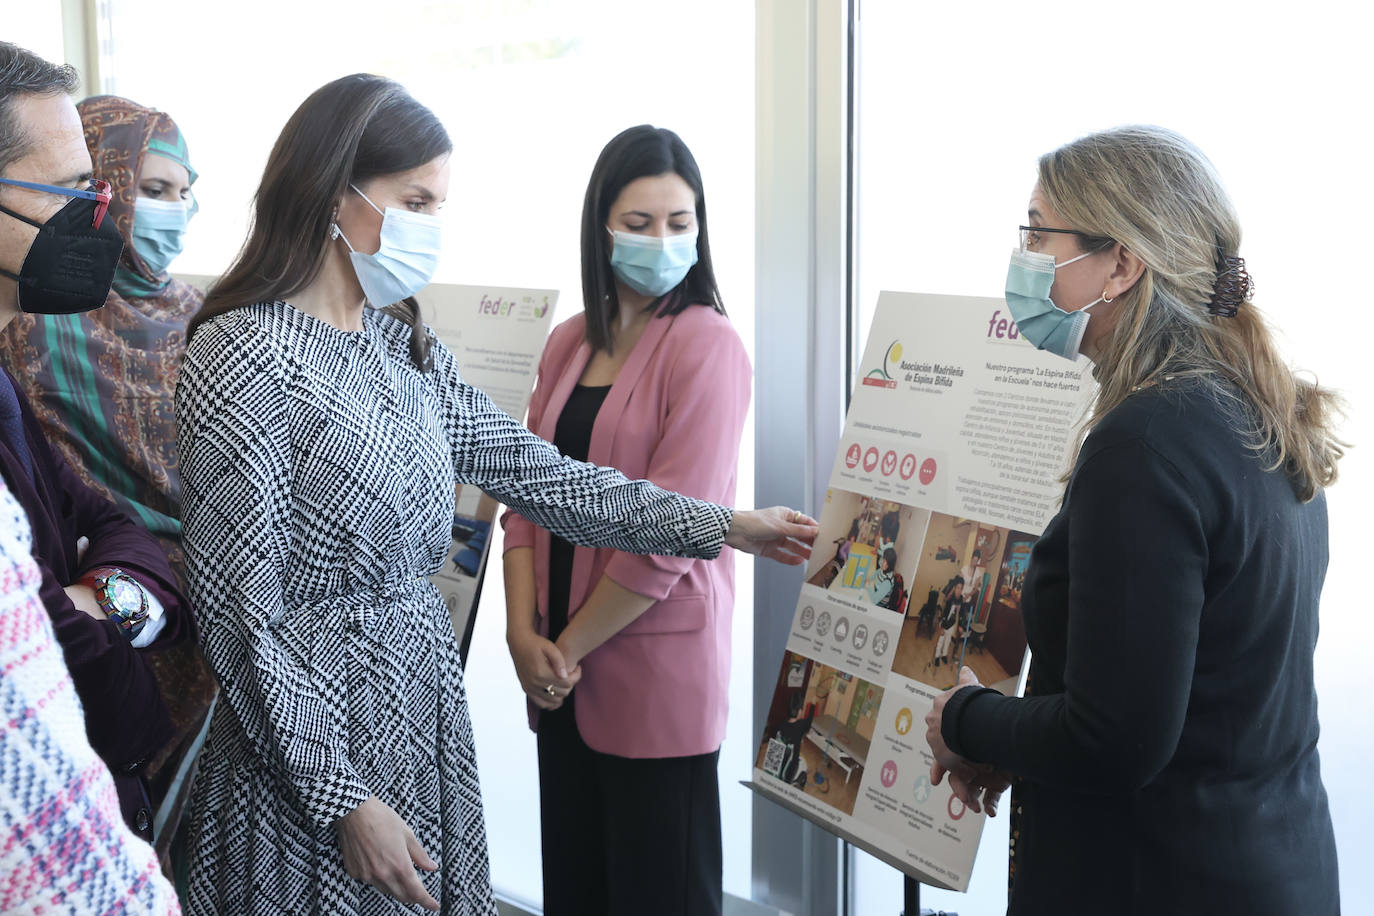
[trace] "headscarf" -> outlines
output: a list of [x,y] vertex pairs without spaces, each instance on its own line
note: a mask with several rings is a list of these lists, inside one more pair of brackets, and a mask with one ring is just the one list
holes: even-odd
[[142,162],[148,154],[166,155],[189,168],[184,137],[168,115],[115,96],[97,96],[77,105],[92,158],[95,176],[110,183],[113,197],[106,218],[113,219],[126,243],[118,274],[103,308],[79,315],[18,315],[0,334],[0,360],[20,382],[51,443],[86,482],[103,491],[128,514],[158,536],[180,572],[180,493],[173,400],[176,380],[185,347],[186,326],[203,301],[203,293],[167,274],[151,274],[130,241]]
[[[203,292],[166,274],[151,274],[131,243],[131,230],[143,159],[149,154],[165,155],[186,166],[194,182],[181,132],[167,115],[118,97],[100,95],[78,104],[96,176],[111,183],[113,196],[106,218],[113,218],[126,244],[120,267],[103,308],[71,315],[18,314],[0,333],[0,359],[22,387],[49,443],[78,475],[155,535],[184,586],[185,566],[180,540],[181,484],[177,456],[174,392],[186,344],[186,326],[203,301]],[[193,639],[148,655],[177,734],[147,766],[149,775],[174,772],[182,754],[194,756],[200,745],[195,739],[215,697],[216,683]],[[178,815],[190,782],[177,778],[167,787]],[[175,823],[170,822],[164,836],[175,834]]]
[[105,95],[87,98],[77,106],[83,125],[85,139],[93,161],[94,175],[110,183],[113,197],[106,217],[113,218],[125,242],[124,252],[114,282],[114,289],[124,297],[147,298],[161,292],[170,280],[170,274],[152,272],[137,251],[131,235],[143,164],[148,154],[163,156],[186,168],[193,185],[198,176],[190,163],[185,139],[175,122],[165,113],[138,105],[121,97]]

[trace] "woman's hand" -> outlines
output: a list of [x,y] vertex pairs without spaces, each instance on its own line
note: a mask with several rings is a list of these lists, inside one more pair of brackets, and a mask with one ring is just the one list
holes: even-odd
[[930,770],[930,782],[937,786],[948,772],[953,794],[977,814],[985,807],[989,816],[995,816],[1001,796],[1010,783],[1009,775],[986,765],[974,764],[950,750],[943,739],[942,724],[944,710],[949,700],[957,691],[969,686],[982,686],[970,667],[964,666],[954,687],[938,696],[926,717],[928,742],[934,758]]
[[950,698],[959,690],[969,686],[979,686],[980,682],[969,667],[963,666],[956,685],[936,698],[925,718],[927,725],[927,742],[931,749],[934,759],[931,769],[931,784],[939,784],[945,773],[972,766],[968,761],[951,751],[945,743],[942,733],[942,722],[944,710]]
[[555,643],[555,649],[563,660],[565,666],[570,665],[581,674],[580,663],[583,657],[575,646],[574,639],[569,637],[569,629],[573,629],[571,623]]
[[377,889],[403,903],[416,904],[433,911],[439,910],[439,903],[428,893],[415,872],[415,866],[430,872],[439,868],[421,846],[411,829],[393,809],[376,797],[371,797],[335,823],[346,871],[350,876]]
[[[997,812],[1001,797],[1010,784],[1010,775],[991,766],[970,764],[972,771],[960,769],[949,772],[950,784],[953,794],[961,800],[976,814],[985,808],[989,817],[995,817]],[[932,784],[938,783],[932,767]]]
[[[582,676],[580,665],[569,669],[561,650],[551,641],[541,636],[532,629],[508,635],[508,645],[522,689],[536,706],[545,710],[553,710],[560,707]],[[548,692],[551,685],[554,693]]]
[[818,532],[818,522],[796,510],[781,506],[765,509],[735,511],[724,543],[743,552],[757,555],[788,565],[800,565],[810,557],[812,544]]
[[1001,796],[1010,784],[1010,775],[987,765],[973,763],[951,751],[943,740],[942,729],[943,714],[950,697],[959,690],[969,686],[982,686],[971,668],[962,667],[957,685],[936,698],[931,710],[927,715],[927,741],[934,757],[930,771],[931,785],[938,785],[947,773],[950,778],[950,786],[955,796],[977,814],[986,809],[988,816],[996,816]]

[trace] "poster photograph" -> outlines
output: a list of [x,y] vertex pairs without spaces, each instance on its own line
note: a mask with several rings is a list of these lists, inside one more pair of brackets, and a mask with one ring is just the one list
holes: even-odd
[[890,500],[832,488],[827,494],[827,501],[816,543],[821,546],[813,554],[807,570],[807,584],[845,598],[901,613],[905,611],[916,556],[930,513]]
[[773,697],[756,765],[804,795],[847,814],[852,814],[867,761],[883,691],[881,687],[799,655],[787,653]]
[[912,580],[913,603],[909,604],[894,657],[892,671],[942,692],[955,685],[961,664],[972,668],[982,684],[1014,694],[1027,646],[1020,611],[1020,586],[1034,536],[1000,527],[981,525],[973,520],[933,512]]

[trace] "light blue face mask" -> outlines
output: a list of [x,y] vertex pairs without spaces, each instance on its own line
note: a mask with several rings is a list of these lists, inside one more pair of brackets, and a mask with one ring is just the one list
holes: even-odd
[[1099,298],[1076,312],[1068,312],[1056,306],[1049,296],[1057,270],[1097,252],[1088,252],[1058,264],[1050,254],[1017,249],[1013,251],[1006,281],[1005,299],[1021,335],[1036,347],[1070,360],[1078,359],[1082,338],[1090,317],[1088,310],[1098,303],[1114,301]]
[[130,234],[134,249],[152,274],[162,275],[183,249],[184,237],[189,219],[198,209],[193,201],[164,201],[141,196],[135,199],[134,214]]
[[368,304],[376,308],[383,308],[414,295],[428,285],[437,269],[442,243],[442,223],[437,215],[413,212],[390,207],[383,211],[354,186],[350,185],[376,211],[383,214],[379,248],[376,253],[366,254],[356,251],[336,223],[333,227],[333,236],[342,239],[350,251],[350,258]]
[[643,295],[659,297],[676,287],[697,262],[697,231],[662,237],[609,230],[613,237],[613,248],[610,260],[613,271],[627,286]]

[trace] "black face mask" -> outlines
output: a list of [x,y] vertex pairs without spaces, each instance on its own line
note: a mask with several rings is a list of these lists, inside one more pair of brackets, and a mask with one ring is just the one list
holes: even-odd
[[93,227],[98,201],[74,197],[45,223],[39,223],[0,205],[0,212],[39,228],[18,275],[0,266],[0,273],[18,282],[18,303],[22,312],[44,314],[68,314],[94,310],[104,304],[123,250],[123,241],[112,220],[102,220],[101,228]]

